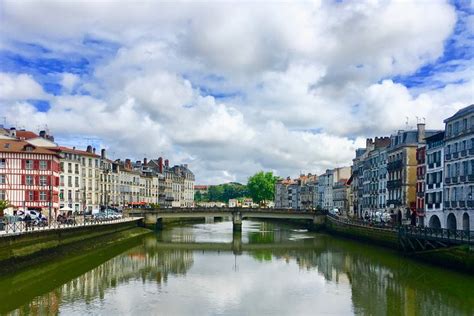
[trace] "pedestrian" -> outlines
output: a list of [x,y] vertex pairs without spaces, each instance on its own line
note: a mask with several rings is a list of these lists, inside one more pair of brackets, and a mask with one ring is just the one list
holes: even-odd
[[27,213],[24,220],[26,225],[26,230],[27,232],[29,228],[31,223],[31,217],[29,213]]

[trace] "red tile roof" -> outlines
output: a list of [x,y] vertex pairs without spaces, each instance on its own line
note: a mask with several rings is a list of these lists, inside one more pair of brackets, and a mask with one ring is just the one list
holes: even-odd
[[55,148],[61,152],[76,154],[81,155],[93,157],[97,157],[96,158],[100,157],[99,155],[85,151],[76,149],[74,149],[62,146],[58,146],[60,147]]
[[[0,139],[0,152],[23,153],[49,154],[53,155],[57,155],[57,151],[56,153],[52,148],[38,147],[28,143],[26,141],[20,140],[16,140]],[[33,150],[29,151],[26,151],[25,148],[27,146],[31,146]]]
[[21,130],[15,132],[17,137],[18,138],[22,140],[35,138],[39,137],[38,135],[33,132],[29,131],[25,131]]

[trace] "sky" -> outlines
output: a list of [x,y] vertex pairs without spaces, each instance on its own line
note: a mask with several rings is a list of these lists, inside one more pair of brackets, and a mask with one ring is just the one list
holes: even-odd
[[84,148],[89,144],[106,149],[110,158],[134,159],[165,157],[173,164],[187,163],[196,176],[196,184],[214,184],[232,181],[245,182],[249,176],[260,170],[271,171],[280,177],[297,176],[300,172],[321,174],[328,168],[350,165],[356,148],[364,146],[366,137],[388,136],[400,129],[414,128],[419,120],[427,123],[427,129],[443,129],[443,120],[461,108],[474,103],[474,6],[471,1],[364,1],[198,1],[163,2],[153,1],[16,1],[0,0],[0,123],[36,131],[47,128],[60,144]]

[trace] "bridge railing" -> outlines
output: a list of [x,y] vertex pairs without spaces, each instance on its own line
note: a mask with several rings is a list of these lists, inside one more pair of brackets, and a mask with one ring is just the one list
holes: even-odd
[[346,218],[331,214],[327,214],[327,217],[334,221],[350,225],[360,226],[370,228],[384,229],[387,230],[396,231],[398,227],[385,223],[380,223],[355,219]]
[[422,227],[412,226],[403,226],[399,228],[402,235],[406,235],[414,237],[420,237],[436,239],[440,240],[444,240],[452,242],[470,243],[474,243],[474,231],[462,230],[456,230],[437,228]]

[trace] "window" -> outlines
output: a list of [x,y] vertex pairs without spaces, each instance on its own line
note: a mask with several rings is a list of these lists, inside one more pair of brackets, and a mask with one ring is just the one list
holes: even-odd
[[39,185],[42,186],[46,186],[47,184],[47,176],[42,175],[41,177],[40,175],[39,182],[40,182]]
[[92,159],[90,158],[89,157],[88,162],[89,167],[92,167]]
[[75,173],[78,174],[79,174],[79,164],[75,164]]
[[39,169],[42,170],[47,170],[47,161],[43,160],[40,160],[39,163]]
[[34,177],[31,175],[26,175],[26,185],[34,185]]
[[4,190],[0,190],[0,200],[6,200],[6,191]]
[[75,177],[75,187],[79,187],[79,177]]
[[95,166],[97,169],[99,165],[98,160],[99,159],[95,159]]
[[40,191],[39,197],[40,199],[40,201],[46,201],[47,197],[47,192],[45,191]]
[[0,176],[0,184],[6,184],[6,175],[2,174]]
[[72,190],[68,190],[68,201],[71,201],[72,199]]
[[34,192],[32,191],[28,191],[27,194],[28,201],[34,201]]
[[72,173],[72,163],[68,163],[68,173]]
[[467,130],[467,118],[466,118],[464,119],[463,120],[463,126],[462,127],[463,131]]
[[72,176],[68,176],[68,186],[71,187],[72,185]]
[[61,188],[59,196],[61,201],[64,200],[64,190],[62,189]]
[[2,168],[2,169],[6,167],[6,159],[0,159],[0,168]]
[[34,164],[33,160],[26,160],[25,164],[25,168],[29,170],[32,170],[34,168]]

